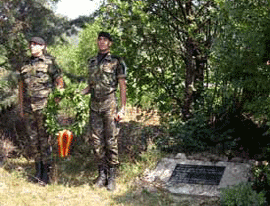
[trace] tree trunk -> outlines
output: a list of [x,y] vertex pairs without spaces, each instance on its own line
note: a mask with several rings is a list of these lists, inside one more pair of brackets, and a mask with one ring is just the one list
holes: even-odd
[[[185,120],[189,119],[192,115],[192,104],[193,102],[195,106],[197,102],[198,102],[203,104],[202,93],[204,89],[203,83],[204,81],[204,71],[206,63],[206,58],[202,56],[196,47],[196,43],[190,38],[189,38],[186,44],[186,52],[187,50],[185,62],[186,66],[185,92],[184,102],[182,110],[183,119]],[[196,109],[200,108],[197,104]]]
[[19,113],[22,118],[23,116],[23,83],[21,79],[19,82],[19,93],[18,91],[19,99],[18,97],[19,101]]
[[193,103],[193,95],[194,77],[194,69],[193,52],[193,47],[194,49],[193,43],[191,38],[189,38],[186,43],[186,57],[185,61],[186,67],[185,88],[184,104],[183,105],[182,111],[183,119],[186,120],[191,117],[191,110],[190,112],[192,101]]
[[194,86],[196,90],[194,93],[194,100],[195,109],[199,109],[200,105],[204,105],[204,100],[202,94],[204,90],[204,76],[205,66],[207,61],[208,60],[200,55],[200,54],[195,57],[196,65],[194,77]]

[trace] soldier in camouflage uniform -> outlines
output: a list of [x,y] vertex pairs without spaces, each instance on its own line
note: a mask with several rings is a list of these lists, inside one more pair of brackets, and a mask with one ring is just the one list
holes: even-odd
[[[107,189],[113,191],[115,188],[115,172],[116,168],[119,163],[118,158],[118,147],[119,121],[124,117],[126,102],[126,66],[122,59],[110,54],[110,47],[112,44],[112,39],[109,33],[103,32],[99,33],[97,42],[99,50],[98,55],[89,61],[89,72],[88,87],[82,91],[82,94],[86,94],[91,93],[91,105],[90,118],[91,130],[90,134],[98,164],[99,170],[99,176],[95,184],[96,186],[101,187],[107,186]],[[120,86],[121,108],[119,112],[117,107],[116,92],[118,86],[118,82]]]
[[48,136],[46,132],[46,128],[44,126],[44,120],[43,109],[46,107],[49,94],[50,94],[55,86],[59,88],[63,87],[63,83],[60,71],[56,66],[53,61],[53,57],[45,56],[44,54],[46,47],[45,41],[39,37],[33,37],[29,43],[29,48],[32,55],[29,63],[22,67],[20,71],[20,77],[23,83],[23,97],[24,119],[26,123],[26,129],[30,139],[32,154],[35,160],[36,171],[35,178],[38,182],[44,185],[48,183],[49,179],[48,175],[49,167],[49,161],[48,163],[49,155],[48,150],[49,152]]

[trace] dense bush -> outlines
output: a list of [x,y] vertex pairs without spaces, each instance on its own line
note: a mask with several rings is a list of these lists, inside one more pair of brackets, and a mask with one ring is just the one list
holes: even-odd
[[211,139],[212,135],[210,130],[207,124],[206,117],[202,114],[195,114],[194,117],[185,122],[179,119],[175,120],[169,122],[168,129],[168,137],[163,137],[157,140],[157,144],[162,150],[169,151],[178,152],[184,149],[190,151],[200,151],[204,150],[208,147],[207,142]]
[[199,152],[211,149],[219,145],[219,150],[226,151],[235,148],[237,144],[235,140],[231,135],[233,134],[233,128],[229,127],[222,130],[219,128],[210,124],[208,115],[203,112],[196,112],[193,117],[186,121],[183,121],[179,118],[169,121],[167,128],[167,136],[157,139],[157,143],[160,149],[164,150],[168,152],[180,152],[184,150],[186,152]]
[[16,103],[17,105],[17,95],[16,86],[14,86],[14,82],[12,81],[14,77],[11,72],[5,70],[0,68],[0,107],[0,112],[3,110],[7,109],[7,108],[15,105]]
[[266,201],[263,192],[258,193],[252,189],[252,184],[250,183],[241,183],[235,186],[223,189],[221,189],[221,205],[224,206],[264,206]]

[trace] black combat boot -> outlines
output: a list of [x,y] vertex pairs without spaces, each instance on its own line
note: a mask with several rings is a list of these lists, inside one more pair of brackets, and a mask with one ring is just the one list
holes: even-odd
[[105,166],[101,165],[99,165],[99,175],[97,179],[96,180],[95,186],[100,188],[105,186],[107,182],[107,170]]
[[108,179],[107,190],[112,191],[114,191],[116,188],[115,177],[116,179],[116,168],[114,167],[110,167],[108,173]]
[[36,179],[33,181],[37,182],[41,180],[42,179],[43,171],[43,162],[42,161],[38,161],[38,163],[36,160],[35,165],[36,172],[34,178]]
[[52,152],[52,148],[50,147],[48,147],[45,155],[43,156],[46,157],[46,161],[43,162],[43,170],[41,180],[39,182],[40,185],[44,186],[48,184],[50,180],[49,173],[50,175],[51,161],[49,159],[50,155],[51,157]]
[[49,182],[49,178],[50,164],[44,164],[43,167],[43,172],[42,177],[40,183],[40,184],[44,186],[48,184]]

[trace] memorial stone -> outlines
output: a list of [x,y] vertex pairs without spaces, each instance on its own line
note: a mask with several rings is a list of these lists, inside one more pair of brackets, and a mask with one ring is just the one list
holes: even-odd
[[249,163],[233,162],[223,161],[225,160],[217,161],[211,161],[206,159],[205,157],[205,161],[198,160],[186,157],[184,154],[177,154],[176,158],[164,158],[159,161],[155,170],[151,171],[146,175],[145,180],[151,183],[159,182],[162,186],[165,189],[172,193],[177,194],[194,195],[216,197],[220,196],[220,189],[235,185],[242,182],[247,182],[250,176],[251,164]]

